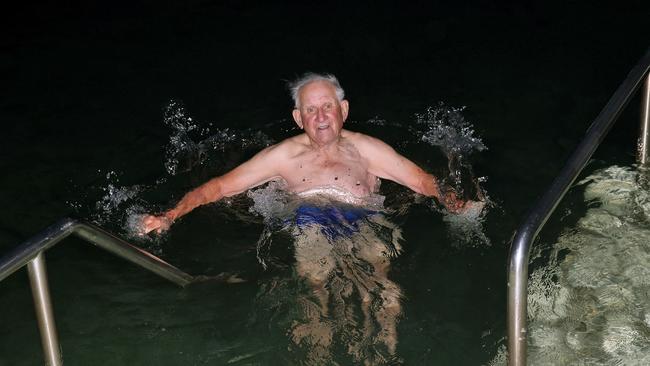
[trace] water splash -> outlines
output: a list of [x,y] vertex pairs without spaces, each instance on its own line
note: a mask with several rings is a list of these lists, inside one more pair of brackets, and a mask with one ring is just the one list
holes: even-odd
[[484,201],[469,201],[461,213],[447,214],[443,215],[443,221],[447,224],[449,237],[453,245],[457,247],[483,247],[491,245],[491,241],[485,233],[483,224],[487,209],[485,208],[487,203]]
[[[481,246],[490,245],[490,239],[484,234],[483,221],[488,209],[492,203],[481,184],[487,181],[487,177],[476,177],[469,158],[474,154],[488,149],[480,138],[475,135],[474,127],[463,115],[464,107],[450,107],[441,102],[436,107],[428,107],[424,113],[416,114],[416,126],[410,129],[411,133],[420,141],[432,146],[438,147],[447,158],[448,166],[448,175],[441,178],[441,186],[443,193],[450,188],[459,198],[470,202],[463,212],[451,214],[445,211],[444,221],[449,227],[450,240],[457,246]],[[437,210],[439,206],[432,202],[431,207]]]
[[385,126],[387,125],[387,121],[384,119],[380,118],[377,116],[376,116],[365,122],[370,125],[381,126]]
[[476,137],[472,124],[466,120],[463,114],[464,107],[459,108],[447,106],[443,103],[439,103],[437,107],[429,107],[423,114],[416,114],[417,127],[411,131],[424,142],[430,145],[439,147],[448,159],[449,175],[444,179],[444,183],[451,186],[459,196],[468,199],[479,200],[483,199],[479,178],[475,178],[469,158],[473,153],[483,151],[487,149],[480,138]]
[[113,216],[121,210],[126,203],[132,201],[142,190],[141,186],[124,187],[120,186],[118,174],[114,171],[110,171],[105,175],[105,179],[108,181],[107,185],[101,188],[104,194],[100,200],[95,205],[96,210],[93,217],[96,223],[103,224],[110,221],[114,218]]
[[103,172],[98,170],[100,183],[92,188],[97,190],[99,197],[94,203],[86,204],[80,201],[67,202],[74,211],[78,217],[86,217],[90,222],[114,232],[130,241],[139,243],[146,249],[157,255],[161,254],[160,244],[162,243],[162,237],[149,238],[145,240],[140,234],[140,224],[145,212],[152,211],[153,207],[140,197],[149,188],[141,185],[128,186],[121,183],[121,174],[114,171]]
[[272,181],[267,184],[250,190],[246,194],[253,201],[253,205],[249,208],[249,212],[261,215],[266,223],[272,225],[276,224],[278,220],[288,215],[290,209],[289,204],[290,198],[290,194],[285,188],[287,184],[282,181]]
[[[167,172],[167,176],[159,178],[152,187],[158,187],[167,183],[168,178],[182,172],[187,172],[209,160],[211,156],[220,155],[223,151],[238,149],[242,150],[251,147],[263,147],[271,145],[272,141],[264,132],[251,130],[235,131],[227,128],[221,129],[214,128],[209,124],[203,126],[188,115],[182,103],[175,101],[171,101],[164,110],[164,124],[170,128],[169,142],[166,147],[164,164]],[[102,195],[90,211],[91,220],[100,225],[120,223],[125,235],[130,239],[141,242],[144,240],[159,243],[162,237],[157,236],[153,238],[140,236],[140,224],[144,215],[151,212],[157,212],[161,210],[159,206],[145,202],[141,197],[144,192],[153,188],[139,185],[126,186],[120,184],[119,173],[111,170],[101,179],[106,182],[98,187]],[[82,211],[84,205],[79,202],[70,202],[70,206],[77,212]]]
[[434,146],[438,146],[448,155],[453,153],[464,154],[469,154],[475,151],[479,152],[487,149],[480,138],[474,136],[474,130],[472,124],[466,120],[463,114],[465,107],[450,107],[441,102],[437,107],[428,107],[425,113],[420,114],[416,114],[416,122],[427,127],[421,136],[421,140]]
[[210,153],[214,151],[223,152],[228,149],[246,149],[250,147],[265,147],[271,145],[274,141],[261,131],[244,130],[240,131],[227,128],[215,128],[210,124],[202,126],[195,121],[187,113],[181,102],[171,101],[165,109],[164,116],[164,123],[172,130],[166,150],[165,168],[168,174],[173,176],[179,173],[191,171],[196,166],[201,165],[210,157]]
[[191,117],[187,116],[184,106],[180,103],[176,101],[171,101],[165,109],[164,114],[164,124],[171,128],[173,132],[170,136],[166,151],[165,167],[169,175],[176,175],[179,170],[186,171],[191,169],[194,165],[199,164],[205,159],[205,151],[195,141],[192,135],[197,134],[200,138],[204,133],[194,121]]

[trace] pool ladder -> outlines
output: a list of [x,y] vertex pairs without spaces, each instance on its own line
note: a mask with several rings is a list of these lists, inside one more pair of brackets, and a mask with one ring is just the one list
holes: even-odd
[[182,287],[194,282],[194,277],[180,270],[148,252],[130,244],[100,228],[89,223],[67,218],[49,227],[25,242],[0,259],[0,282],[22,267],[27,265],[41,338],[46,366],[58,366],[62,365],[61,351],[58,340],[50,297],[45,262],[44,252],[71,234],[75,234],[93,244],[146,269]]
[[650,48],[631,71],[590,126],[584,138],[575,150],[561,171],[546,192],[528,214],[524,222],[517,231],[510,249],[508,284],[508,366],[526,366],[527,334],[527,288],[529,259],[532,243],[558,204],[587,163],[625,107],[645,80],[645,86],[642,98],[641,129],[637,147],[637,159],[642,166],[650,162],[650,83]]

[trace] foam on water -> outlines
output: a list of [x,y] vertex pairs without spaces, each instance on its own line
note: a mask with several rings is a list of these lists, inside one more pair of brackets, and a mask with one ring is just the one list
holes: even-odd
[[443,220],[448,226],[450,238],[455,246],[462,247],[470,246],[473,247],[488,246],[492,244],[484,232],[483,221],[487,211],[485,201],[473,201],[468,203],[461,213],[447,213],[443,216]]
[[378,210],[382,210],[385,197],[377,194],[373,194],[367,197],[357,197],[346,191],[334,186],[321,187],[298,193],[292,193],[286,190],[286,182],[278,180],[247,191],[246,195],[253,200],[253,204],[248,211],[261,215],[266,222],[272,222],[291,214],[298,203],[308,200],[313,202],[321,199],[324,203],[333,202],[341,203]]
[[266,224],[266,227],[258,242],[257,248],[258,260],[263,267],[267,268],[266,259],[262,253],[268,253],[272,242],[271,237],[272,232],[285,229],[287,220],[293,216],[297,207],[302,203],[309,202],[319,205],[326,205],[330,204],[339,205],[353,205],[357,207],[364,207],[370,210],[380,211],[384,210],[383,205],[384,197],[375,193],[368,197],[360,198],[334,187],[324,187],[296,194],[287,191],[285,182],[280,180],[272,182],[250,190],[245,194],[253,201],[253,205],[249,208],[250,212],[261,216]]
[[267,184],[250,190],[245,194],[253,200],[253,204],[248,211],[261,215],[267,223],[271,223],[286,216],[290,209],[288,204],[290,199],[291,194],[285,189],[286,185],[283,181],[272,181]]
[[579,183],[584,189],[584,196],[590,207],[574,228],[567,229],[554,246],[550,264],[532,273],[529,284],[529,365],[646,365],[650,363],[650,219],[647,209],[650,200],[645,173],[631,168],[613,166],[596,172]]

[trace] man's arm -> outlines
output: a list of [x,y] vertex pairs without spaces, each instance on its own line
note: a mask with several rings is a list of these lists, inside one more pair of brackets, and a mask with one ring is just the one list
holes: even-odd
[[410,160],[396,152],[392,147],[380,140],[366,135],[359,134],[357,144],[361,154],[369,163],[369,172],[381,178],[388,179],[405,186],[416,192],[430,197],[434,197],[451,211],[456,212],[464,206],[464,202],[458,200],[454,193],[450,191],[444,194],[441,191],[438,179],[432,175],[426,172]]
[[142,233],[145,234],[152,231],[159,233],[168,229],[176,219],[188,213],[199,206],[217,201],[222,198],[232,196],[269,181],[279,176],[277,161],[284,161],[287,148],[282,143],[267,148],[258,153],[252,158],[224,175],[212,179],[184,195],[182,199],[171,209],[160,215],[146,215],[142,221]]

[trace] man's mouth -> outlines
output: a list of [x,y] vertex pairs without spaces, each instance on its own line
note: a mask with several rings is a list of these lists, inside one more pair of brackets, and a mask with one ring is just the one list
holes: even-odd
[[318,127],[319,130],[324,130],[328,128],[329,126],[329,124],[319,124]]

